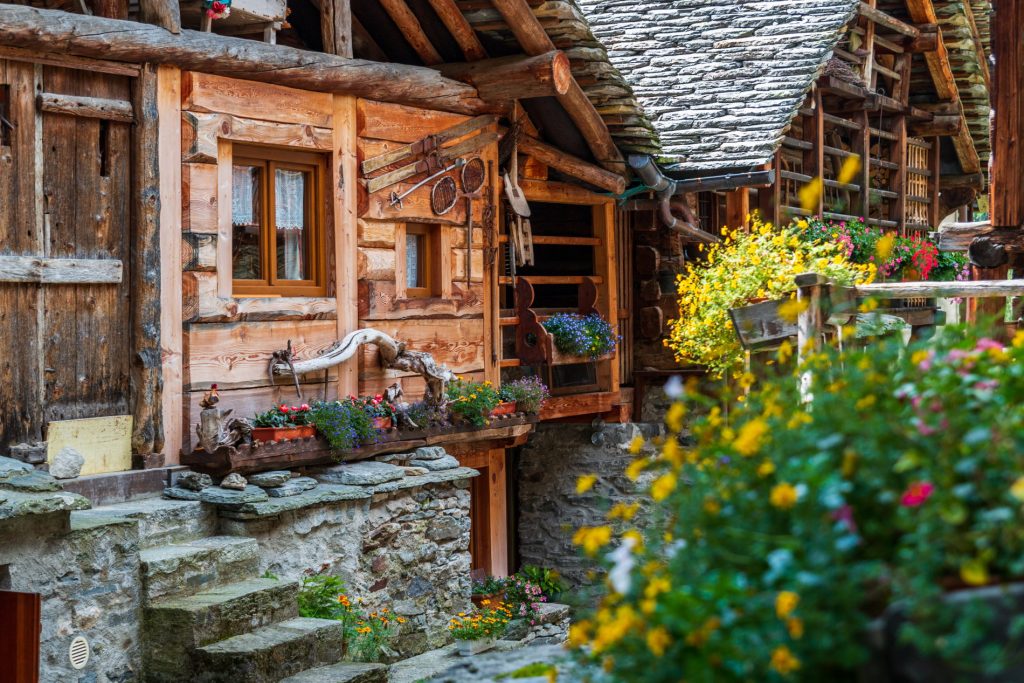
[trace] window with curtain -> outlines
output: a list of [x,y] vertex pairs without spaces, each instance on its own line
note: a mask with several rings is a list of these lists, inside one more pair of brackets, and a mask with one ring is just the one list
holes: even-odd
[[322,187],[326,168],[322,156],[309,153],[240,146],[234,148],[232,176],[232,253],[233,291],[239,295],[316,296],[325,294],[324,224]]

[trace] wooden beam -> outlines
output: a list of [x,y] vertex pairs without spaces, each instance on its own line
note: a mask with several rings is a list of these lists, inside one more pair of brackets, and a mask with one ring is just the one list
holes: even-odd
[[131,268],[130,272],[131,344],[130,380],[133,421],[132,450],[134,467],[139,468],[159,467],[164,464],[163,454],[164,436],[162,416],[161,297],[160,223],[161,205],[159,155],[159,119],[156,65],[145,64],[134,87],[134,106],[139,122],[134,128],[132,138],[132,190],[134,201],[132,212],[134,224],[130,233]]
[[749,197],[749,190],[743,186],[726,194],[726,223],[729,229],[743,228],[747,226],[747,217],[750,212]]
[[460,48],[467,61],[478,61],[486,58],[487,54],[475,32],[454,0],[429,0],[432,7]]
[[992,22],[993,48],[996,64],[993,75],[993,97],[994,120],[991,207],[992,224],[998,227],[1019,227],[1024,225],[1024,50],[1024,43],[1021,39],[1021,28],[1024,24],[1024,9],[1019,2],[1011,0],[997,0],[994,4],[995,12]]
[[321,17],[321,32],[324,52],[348,58],[353,58],[352,21],[352,16],[350,0],[320,0],[319,4]]
[[426,35],[418,19],[404,0],[379,0],[381,5],[425,65],[431,66],[441,64],[444,60]]
[[174,34],[179,34],[181,30],[181,24],[179,4],[178,0],[139,0],[140,21],[151,24],[162,28]]
[[32,256],[17,256],[1,255],[0,260],[0,282],[52,284],[117,284],[122,282],[123,274],[123,262],[116,259],[86,259],[44,258]]
[[936,23],[930,24],[917,24],[920,33],[919,37],[905,41],[904,49],[906,53],[924,53],[936,51],[940,38],[939,29]]
[[569,59],[563,52],[556,50],[536,56],[524,56],[520,55],[470,62],[461,62],[441,65],[436,68],[447,78],[462,81],[474,86],[482,98],[491,102],[496,102],[564,94],[573,82]]
[[568,154],[548,144],[527,136],[522,136],[518,141],[520,152],[530,156],[548,166],[568,175],[615,194],[622,194],[627,186],[625,180],[621,175],[611,172]]
[[912,124],[909,129],[909,132],[912,136],[919,137],[954,136],[959,134],[963,127],[964,123],[963,118],[959,115],[935,115],[932,121]]
[[899,20],[886,13],[879,10],[864,2],[861,2],[859,8],[860,15],[874,22],[878,25],[913,39],[919,36],[920,32],[916,27]]
[[1024,295],[1024,280],[1017,279],[1013,280],[934,282],[930,281],[912,282],[888,282],[859,285],[854,288],[857,297],[873,297],[886,299],[897,298],[971,297],[980,298],[1018,296]]
[[136,63],[145,62],[176,65],[183,69],[337,94],[348,94],[380,101],[464,114],[491,113],[501,108],[482,101],[471,86],[444,78],[436,70],[417,66],[370,62],[214,34],[184,30],[177,36],[160,28],[140,23],[69,14],[65,12],[12,5],[0,5],[0,44],[39,50]]
[[94,118],[131,123],[135,121],[131,102],[93,97],[88,97],[49,93],[42,93],[37,96],[37,104],[41,111],[88,118]]
[[[614,172],[625,173],[625,164],[602,118],[592,103],[574,79],[567,92],[556,97],[583,136],[595,157],[602,166]],[[492,3],[527,54],[538,55],[554,50],[555,46],[525,0],[492,0]]]

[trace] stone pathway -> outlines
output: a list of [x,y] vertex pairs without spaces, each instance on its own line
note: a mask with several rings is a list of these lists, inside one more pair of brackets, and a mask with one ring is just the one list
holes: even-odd
[[470,657],[461,657],[454,653],[432,660],[427,658],[424,662],[432,661],[438,664],[448,664],[447,668],[439,672],[420,671],[421,678],[397,677],[394,666],[391,671],[390,683],[412,683],[419,681],[434,683],[489,683],[493,682],[518,683],[547,683],[549,678],[546,672],[538,676],[510,678],[510,674],[538,664],[552,665],[557,669],[557,682],[562,683],[577,683],[584,679],[576,673],[570,654],[560,645],[522,646],[507,648],[502,646],[507,643],[517,645],[508,641],[500,641],[496,649]]

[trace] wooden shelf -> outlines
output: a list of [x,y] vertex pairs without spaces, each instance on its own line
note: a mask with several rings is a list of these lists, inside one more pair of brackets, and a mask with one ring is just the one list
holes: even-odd
[[[523,280],[534,285],[554,285],[563,284],[578,285],[583,284],[585,280],[589,280],[596,284],[602,284],[604,279],[600,276],[566,276],[532,275],[521,275],[514,278],[518,280]],[[514,279],[509,276],[499,276],[499,284],[504,285],[515,285]]]
[[[581,246],[602,246],[602,239],[595,237],[552,236],[533,235],[532,239],[533,245]],[[508,237],[506,234],[499,237],[499,243],[508,243]]]

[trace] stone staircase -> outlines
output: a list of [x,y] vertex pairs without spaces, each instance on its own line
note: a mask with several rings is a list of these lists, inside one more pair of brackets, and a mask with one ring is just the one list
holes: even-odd
[[340,662],[344,637],[342,625],[334,620],[303,618],[298,615],[299,582],[258,576],[259,546],[252,538],[211,535],[215,526],[208,506],[196,501],[147,500],[109,506],[78,513],[91,517],[121,517],[138,520],[140,531],[140,565],[143,587],[143,681],[149,683],[384,683],[388,669],[382,665]]

